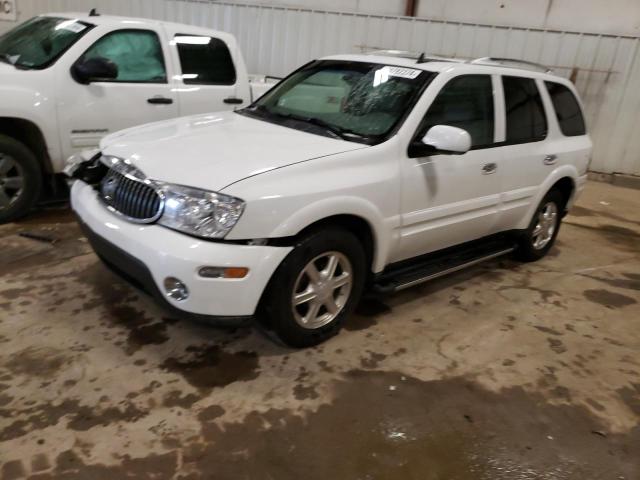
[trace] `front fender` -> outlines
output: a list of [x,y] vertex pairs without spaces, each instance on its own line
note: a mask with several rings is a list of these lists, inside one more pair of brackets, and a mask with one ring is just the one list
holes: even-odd
[[[0,97],[2,101],[0,105],[0,118],[23,120],[31,123],[37,127],[43,135],[53,170],[58,172],[62,167],[61,151],[57,128],[55,99],[45,91],[36,87],[14,85],[10,78],[4,79],[0,79]],[[12,83],[2,85],[3,81]]]
[[393,142],[388,142],[376,146],[354,150],[277,169],[243,180],[222,191],[243,199],[247,202],[245,211],[237,224],[226,238],[232,239],[280,238],[293,236],[314,223],[336,215],[353,215],[365,221],[370,226],[374,242],[374,257],[372,267],[375,273],[382,270],[399,231],[400,218],[399,211],[400,194],[399,189],[397,153]]
[[371,229],[374,245],[374,256],[372,266],[374,272],[380,271],[384,268],[391,244],[391,239],[388,232],[393,231],[396,225],[391,225],[386,223],[394,223],[394,219],[386,220],[377,207],[363,198],[348,196],[337,196],[314,202],[296,211],[291,217],[287,218],[273,229],[269,237],[274,238],[291,236],[295,235],[310,225],[329,217],[340,215],[352,215],[365,220]]

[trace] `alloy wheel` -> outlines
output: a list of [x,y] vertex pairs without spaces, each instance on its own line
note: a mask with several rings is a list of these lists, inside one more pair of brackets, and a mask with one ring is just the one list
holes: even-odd
[[316,257],[308,263],[300,273],[295,283],[291,299],[294,318],[301,327],[309,329],[317,329],[330,323],[340,314],[347,302],[351,293],[353,281],[353,268],[348,258],[340,252],[330,251]]
[[23,191],[24,179],[23,171],[21,165],[12,157],[7,154],[0,152],[0,210],[7,209],[19,198]]
[[533,247],[537,250],[543,249],[551,240],[557,228],[558,216],[558,208],[554,202],[549,202],[539,211],[538,216],[537,223],[532,233],[532,241]]

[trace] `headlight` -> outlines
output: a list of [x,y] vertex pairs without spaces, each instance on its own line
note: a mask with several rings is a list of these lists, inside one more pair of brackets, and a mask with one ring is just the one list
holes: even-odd
[[164,209],[163,214],[157,222],[161,225],[196,236],[207,238],[224,238],[237,222],[243,212],[245,204],[242,200],[234,197],[214,192],[184,186],[161,183],[159,190],[164,197]]

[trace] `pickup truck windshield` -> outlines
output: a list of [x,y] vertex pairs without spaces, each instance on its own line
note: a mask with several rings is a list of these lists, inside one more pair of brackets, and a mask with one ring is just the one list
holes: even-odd
[[341,138],[346,140],[372,144],[384,141],[405,118],[430,80],[434,77],[434,73],[418,69],[373,63],[328,60],[314,62],[295,72],[251,105],[239,112],[291,127]]
[[16,27],[0,37],[0,61],[14,65],[18,68],[31,69],[44,69],[52,64],[69,48],[88,31],[94,26],[87,23],[71,19],[43,16],[34,18]]

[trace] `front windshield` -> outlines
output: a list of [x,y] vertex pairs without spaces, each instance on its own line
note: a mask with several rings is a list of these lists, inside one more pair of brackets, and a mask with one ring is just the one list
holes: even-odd
[[[243,112],[288,126],[323,134],[328,134],[348,140],[366,143],[377,143],[384,140],[406,116],[416,101],[427,82],[434,77],[434,73],[418,69],[373,63],[329,60],[314,62],[295,72],[249,107]],[[299,125],[306,124],[306,128]]]
[[81,21],[62,18],[41,16],[34,18],[16,27],[0,37],[0,61],[11,64],[19,68],[32,69],[44,69],[53,63],[93,26]]

